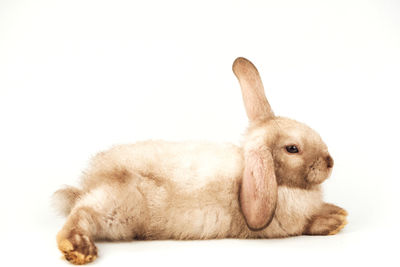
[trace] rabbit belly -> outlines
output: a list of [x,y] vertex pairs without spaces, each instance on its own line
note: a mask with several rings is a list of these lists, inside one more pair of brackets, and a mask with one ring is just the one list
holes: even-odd
[[199,239],[222,238],[229,236],[231,225],[234,220],[235,211],[239,211],[237,198],[237,194],[226,192],[206,192],[211,189],[206,189],[202,192],[193,192],[192,197],[188,194],[166,194],[165,200],[168,204],[158,202],[150,212],[148,236],[157,239]]
[[89,207],[94,211],[99,227],[97,239],[125,240],[134,239],[180,239],[243,238],[267,238],[284,237],[296,235],[301,235],[308,220],[320,206],[322,202],[320,190],[305,190],[281,186],[278,190],[278,204],[274,219],[268,227],[261,231],[252,231],[248,228],[240,211],[238,200],[238,184],[232,181],[220,181],[209,184],[201,189],[190,192],[183,192],[177,187],[166,184],[157,185],[153,180],[145,177],[136,176],[127,184],[123,185],[113,184],[100,186],[86,193],[73,209],[78,210],[83,207]]
[[94,213],[100,229],[97,234],[98,239],[124,240],[133,238],[142,239],[203,239],[232,237],[236,236],[239,229],[236,225],[237,217],[241,217],[238,204],[238,187],[235,181],[218,180],[198,189],[189,192],[175,184],[166,182],[159,184],[151,178],[135,175],[127,184],[106,184],[99,186],[88,192],[80,199],[71,212],[78,210],[83,207],[89,207]]

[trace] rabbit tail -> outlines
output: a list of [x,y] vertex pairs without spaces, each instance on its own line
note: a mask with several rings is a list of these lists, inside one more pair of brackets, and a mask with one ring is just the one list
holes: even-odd
[[79,189],[71,186],[67,186],[63,188],[58,190],[53,194],[52,199],[53,204],[57,211],[64,216],[65,216],[69,215],[72,209],[77,201],[81,196],[83,192]]

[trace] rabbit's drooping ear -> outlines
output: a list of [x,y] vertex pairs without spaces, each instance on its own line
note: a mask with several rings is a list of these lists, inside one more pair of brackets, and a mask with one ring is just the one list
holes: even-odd
[[250,121],[254,121],[267,120],[274,117],[274,114],[265,96],[263,85],[258,71],[254,65],[248,60],[244,58],[240,57],[234,61],[233,66],[233,71],[239,81],[242,90],[242,94],[245,107],[247,115]]
[[277,186],[272,155],[268,148],[246,151],[245,154],[245,165],[240,192],[240,206],[248,227],[253,230],[260,230],[268,226],[272,220],[275,212],[277,201]]
[[[240,191],[240,206],[248,226],[254,230],[259,230],[265,228],[271,222],[275,212],[277,200],[277,183],[275,174],[273,158],[270,151],[267,146],[263,141],[249,140],[244,149],[245,166]],[[265,96],[263,85],[259,74],[255,66],[248,60],[244,58],[237,58],[233,64],[233,70],[239,81],[242,91],[243,99],[247,114],[250,122],[265,121],[274,118],[274,114]]]

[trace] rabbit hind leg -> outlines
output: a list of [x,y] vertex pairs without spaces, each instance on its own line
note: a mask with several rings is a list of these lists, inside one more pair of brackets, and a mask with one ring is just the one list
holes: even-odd
[[122,184],[118,183],[102,185],[86,193],[72,210],[64,226],[59,233],[57,237],[58,246],[69,262],[77,264],[83,264],[93,261],[97,256],[97,249],[93,242],[95,240],[129,240],[143,235],[146,216],[147,205],[137,181],[133,180],[131,184]]
[[57,236],[57,243],[60,250],[64,255],[65,259],[74,264],[83,264],[91,262],[97,258],[97,249],[93,241],[93,239],[99,226],[97,222],[96,213],[91,208],[85,207],[81,207],[70,214],[65,224]]

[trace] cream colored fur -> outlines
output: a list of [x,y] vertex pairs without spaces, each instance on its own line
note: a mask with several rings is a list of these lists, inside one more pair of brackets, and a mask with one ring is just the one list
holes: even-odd
[[[243,144],[239,147],[232,144],[218,144],[203,142],[184,142],[148,141],[116,146],[95,156],[82,178],[81,189],[69,187],[57,191],[54,196],[61,213],[68,215],[67,221],[57,236],[58,247],[63,252],[66,259],[75,264],[83,264],[94,260],[98,254],[93,240],[168,239],[255,238],[269,238],[284,237],[304,234],[315,235],[336,234],[345,224],[346,211],[334,205],[323,202],[320,184],[329,177],[333,164],[327,148],[318,134],[309,127],[294,120],[275,116],[265,97],[262,84],[257,69],[247,59],[239,58],[234,63],[233,69],[241,85],[245,107],[251,123],[245,135]],[[293,146],[299,151],[287,149]]]

